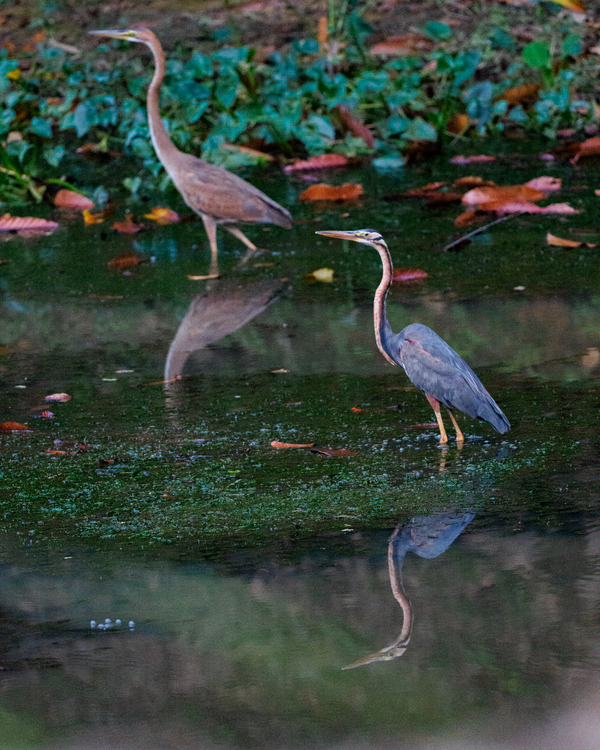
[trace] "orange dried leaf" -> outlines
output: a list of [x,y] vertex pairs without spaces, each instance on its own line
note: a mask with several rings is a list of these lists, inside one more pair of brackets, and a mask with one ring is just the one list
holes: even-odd
[[309,448],[314,446],[314,443],[306,444],[296,444],[281,442],[275,440],[271,442],[270,446],[277,449],[300,448]]
[[45,452],[50,455],[75,455],[75,451],[69,451],[53,449],[45,449]]
[[107,266],[109,269],[122,271],[140,264],[143,263],[146,259],[132,252],[128,251],[108,261]]
[[460,114],[455,114],[449,121],[446,126],[446,130],[451,133],[456,134],[462,134],[467,129],[469,125],[469,121],[468,116],[465,112]]
[[249,147],[228,143],[224,143],[221,147],[237,151],[250,157],[260,163],[274,161],[274,157],[271,155]]
[[596,156],[600,155],[600,137],[592,137],[580,144],[579,149],[575,156],[571,159],[571,163],[575,164],[581,157]]
[[329,168],[346,166],[349,162],[348,158],[341,154],[325,154],[313,157],[306,160],[298,160],[284,167],[284,171],[287,172],[302,170],[309,170]]
[[92,225],[102,223],[104,220],[104,212],[96,213],[95,214],[84,208],[83,213],[84,223],[87,225]]
[[311,186],[302,192],[299,196],[301,200],[328,200],[335,201],[353,199],[360,197],[363,193],[363,189],[361,184],[355,184],[347,183],[337,186],[329,185],[325,183],[320,183]]
[[473,209],[467,209],[455,219],[454,224],[458,228],[468,226],[476,222],[480,216],[479,212]]
[[68,208],[85,209],[90,210],[94,208],[94,202],[85,196],[72,190],[64,189],[59,190],[54,199],[55,206]]
[[68,401],[72,398],[69,394],[65,393],[57,393],[46,396],[44,400],[51,402],[61,402],[63,403]]
[[435,43],[431,38],[415,33],[391,37],[371,47],[370,52],[373,55],[396,56],[401,56],[422,55],[432,51],[435,47]]
[[0,432],[13,432],[24,431],[31,432],[32,430],[27,426],[17,422],[4,422],[0,424]]
[[525,102],[533,102],[538,99],[538,95],[541,85],[534,83],[529,83],[518,86],[511,87],[504,91],[500,98],[507,101],[509,105],[514,106],[519,105]]
[[515,185],[517,186],[499,187],[497,186],[493,187],[487,186],[474,188],[463,195],[462,200],[463,204],[484,206],[484,204],[492,202],[496,203],[514,201],[536,201],[544,198],[544,194],[540,191],[525,185]]
[[0,231],[7,231],[37,229],[50,231],[54,231],[59,226],[58,223],[35,217],[20,217],[12,216],[8,213],[0,217]]
[[317,38],[318,43],[321,48],[325,47],[328,43],[329,39],[328,24],[328,20],[327,16],[320,16],[318,21]]
[[115,222],[111,228],[115,230],[120,233],[133,234],[138,232],[145,228],[143,224],[136,224],[130,214],[127,214],[125,220],[120,222]]
[[489,180],[485,180],[479,176],[466,176],[459,178],[452,183],[454,187],[466,188],[470,188],[480,186],[495,186],[494,182]]
[[555,236],[548,232],[547,235],[547,244],[551,246],[566,247],[574,248],[579,247],[583,244],[581,241],[576,241],[562,238]]
[[154,221],[160,225],[165,225],[178,222],[181,220],[178,214],[173,210],[169,208],[159,207],[154,207],[150,213],[143,216],[146,218]]

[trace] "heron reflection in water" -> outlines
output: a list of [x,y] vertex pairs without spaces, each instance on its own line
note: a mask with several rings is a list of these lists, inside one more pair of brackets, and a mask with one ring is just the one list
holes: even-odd
[[397,527],[391,536],[388,545],[388,565],[392,592],[402,611],[403,619],[401,631],[395,640],[389,645],[344,667],[345,670],[380,661],[390,661],[404,654],[411,638],[413,623],[412,607],[403,587],[402,578],[402,568],[406,553],[410,551],[421,557],[429,559],[439,556],[452,544],[474,517],[473,513],[441,513],[428,516],[417,516],[411,519],[409,523]]
[[209,163],[190,154],[182,152],[173,144],[160,116],[159,95],[166,69],[164,52],[158,39],[148,28],[137,27],[124,30],[106,30],[90,31],[89,34],[144,44],[151,50],[156,68],[147,92],[147,113],[150,136],[157,156],[187,205],[202,218],[211,248],[211,275],[218,276],[216,228],[221,225],[245,244],[248,249],[247,257],[258,249],[236,225],[240,224],[271,223],[287,228],[292,226],[292,216],[288,211],[261,191],[243,179],[219,166]]

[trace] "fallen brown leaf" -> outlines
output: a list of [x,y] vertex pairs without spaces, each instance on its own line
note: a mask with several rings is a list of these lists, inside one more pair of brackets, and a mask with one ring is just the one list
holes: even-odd
[[455,114],[449,121],[446,126],[446,130],[451,133],[456,134],[461,134],[465,132],[469,125],[469,121],[468,116],[465,112],[460,114]]
[[46,396],[44,400],[50,402],[62,402],[60,403],[68,402],[72,398],[69,394],[65,393],[57,393]]
[[454,187],[465,188],[471,188],[481,186],[495,186],[495,183],[493,181],[485,180],[479,176],[466,176],[459,178],[452,183]]
[[579,149],[575,155],[570,161],[574,165],[581,157],[596,156],[600,155],[600,137],[593,137],[588,139],[579,145]]
[[425,54],[432,51],[435,47],[435,43],[431,38],[415,33],[390,37],[383,41],[376,44],[370,48],[370,55],[397,56],[408,56],[420,54]]
[[31,230],[29,229],[53,231],[59,226],[57,222],[52,221],[48,221],[44,219],[35,217],[22,217],[12,216],[6,212],[0,219],[0,231]]
[[361,184],[355,184],[347,183],[337,186],[330,185],[323,183],[319,183],[311,186],[302,192],[299,197],[302,200],[311,201],[324,200],[337,201],[353,199],[360,197],[363,193],[363,189]]
[[507,101],[509,105],[514,106],[522,104],[525,102],[534,102],[538,99],[538,95],[541,85],[536,83],[529,83],[518,86],[512,87],[505,90],[499,98]]
[[94,208],[94,202],[85,196],[72,190],[64,189],[59,190],[54,199],[54,204],[59,207],[68,208],[85,209],[90,210]]
[[122,271],[132,267],[134,267],[146,261],[146,258],[142,257],[131,251],[127,251],[107,262],[108,269]]
[[127,213],[125,220],[120,222],[116,222],[112,225],[112,229],[113,229],[120,233],[133,234],[138,232],[145,228],[143,224],[136,224],[131,215]]
[[299,448],[310,448],[314,446],[314,443],[306,444],[296,444],[281,442],[275,440],[270,443],[271,447],[278,449]]
[[544,199],[544,193],[534,188],[523,185],[516,185],[504,187],[494,186],[485,186],[473,188],[462,196],[462,203],[466,205],[475,206],[483,206],[487,203],[494,203],[514,201],[535,201]]
[[583,244],[581,241],[578,241],[560,238],[548,232],[546,237],[548,245],[553,246],[574,248],[579,247]]
[[313,157],[306,160],[298,160],[289,164],[284,167],[284,172],[320,169],[346,166],[349,162],[348,158],[341,154],[325,154]]
[[27,426],[17,422],[4,422],[0,424],[0,432],[15,432],[24,431],[31,432],[32,430]]

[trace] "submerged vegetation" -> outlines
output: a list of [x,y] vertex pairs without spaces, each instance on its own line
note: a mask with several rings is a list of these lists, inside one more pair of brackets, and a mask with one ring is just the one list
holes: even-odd
[[[449,139],[467,141],[487,135],[525,129],[554,140],[559,129],[568,128],[581,137],[596,133],[598,118],[595,88],[599,67],[594,34],[559,10],[559,6],[520,9],[518,26],[513,12],[495,6],[468,35],[439,20],[426,23],[420,31],[372,45],[372,29],[365,19],[368,3],[332,2],[326,19],[312,35],[275,48],[223,45],[224,29],[215,29],[204,47],[179,45],[167,53],[167,75],[160,100],[172,140],[182,149],[232,168],[276,157],[281,161],[328,153],[374,158],[376,167],[401,165],[408,149],[427,142],[441,144]],[[96,45],[90,40],[83,54],[38,32],[28,51],[0,53],[0,197],[5,203],[42,198],[46,186],[54,181],[70,180],[74,161],[92,153],[111,160],[124,153],[136,159],[137,166],[122,181],[135,194],[143,185],[163,187],[167,179],[149,141],[144,95],[152,72],[147,51],[119,42]],[[96,200],[104,196],[101,184],[80,186],[97,191]],[[32,21],[32,37],[40,21]]]

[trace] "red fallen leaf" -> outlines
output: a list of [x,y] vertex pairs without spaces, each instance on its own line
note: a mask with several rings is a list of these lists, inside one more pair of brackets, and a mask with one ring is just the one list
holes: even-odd
[[542,176],[531,180],[524,184],[527,186],[546,193],[546,192],[557,191],[561,189],[561,178],[557,178],[549,176]]
[[53,231],[59,227],[58,223],[35,217],[16,217],[6,213],[0,219],[0,231],[8,231],[37,229]]
[[397,269],[393,269],[392,276],[392,281],[401,283],[404,282],[409,282],[423,279],[428,277],[428,273],[420,269],[408,268],[399,268]]
[[429,183],[419,188],[408,189],[409,190],[384,196],[384,200],[394,200],[407,197],[425,198],[429,198],[439,190],[439,188],[446,185],[446,183],[442,181]]
[[13,432],[24,431],[31,432],[32,430],[27,426],[17,422],[4,422],[0,424],[0,432]]
[[337,186],[330,185],[322,183],[311,186],[302,192],[299,197],[302,200],[330,200],[335,201],[353,199],[360,197],[363,193],[363,189],[361,184],[355,184],[347,183]]
[[64,189],[59,190],[54,199],[54,204],[59,207],[83,209],[90,210],[94,208],[94,202],[85,196],[72,190]]
[[318,448],[312,448],[310,452],[329,456],[334,457],[359,455],[358,452],[348,450],[344,448],[340,449]]
[[40,417],[45,418],[53,418],[54,416],[53,412],[49,411],[43,411],[40,413]]
[[302,170],[308,170],[329,168],[346,166],[349,162],[348,158],[341,154],[324,154],[318,156],[312,157],[307,160],[298,160],[289,164],[284,167],[284,171],[287,172]]
[[435,43],[431,38],[418,34],[408,34],[404,35],[391,37],[371,47],[370,51],[371,55],[389,55],[408,56],[428,53],[434,49]]
[[314,443],[306,444],[295,444],[276,441],[275,440],[270,443],[271,447],[278,449],[301,448],[309,448],[315,445]]
[[570,160],[572,164],[576,164],[581,157],[596,156],[600,155],[600,137],[593,137],[588,139],[579,145],[579,149],[575,156]]
[[339,105],[335,108],[338,113],[343,126],[355,136],[363,139],[366,145],[370,148],[374,148],[374,135],[364,123],[358,119],[343,105]]
[[146,258],[140,256],[133,252],[127,251],[107,262],[107,266],[109,269],[122,271],[140,264],[146,261]]
[[57,393],[46,396],[44,400],[51,402],[63,402],[63,403],[68,401],[72,398],[69,394],[65,393]]
[[150,213],[144,215],[145,218],[155,221],[158,225],[166,225],[172,223],[176,223],[181,221],[179,215],[173,210],[169,208],[158,207],[154,207]]
[[50,455],[75,455],[76,451],[70,451],[51,449],[45,449],[45,452]]
[[275,157],[271,155],[253,148],[229,143],[223,143],[222,147],[230,149],[246,155],[261,163],[273,161]]
[[133,234],[138,232],[145,228],[143,224],[136,224],[130,214],[127,214],[125,220],[120,222],[116,222],[112,225],[112,229],[113,229],[120,233]]
[[493,187],[487,186],[474,188],[466,193],[462,197],[462,203],[468,205],[472,206],[476,205],[484,207],[486,203],[492,203],[520,201],[536,201],[545,198],[544,194],[540,191],[525,185],[514,185],[516,186],[499,187],[497,186]]
[[456,165],[464,165],[476,163],[482,163],[495,161],[496,157],[485,155],[481,155],[467,156],[459,155],[450,159],[449,163]]

